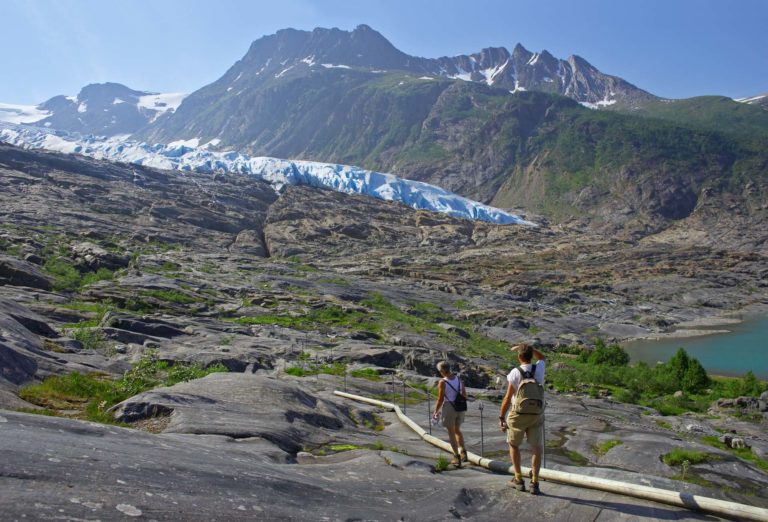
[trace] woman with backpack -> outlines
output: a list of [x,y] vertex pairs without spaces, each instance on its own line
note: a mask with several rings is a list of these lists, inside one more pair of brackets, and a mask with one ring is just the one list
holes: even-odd
[[438,397],[433,416],[436,420],[442,411],[442,424],[448,431],[449,439],[454,455],[451,464],[457,467],[461,467],[461,462],[468,460],[465,448],[464,437],[460,429],[467,409],[466,390],[463,382],[460,377],[451,371],[449,363],[442,360],[437,366],[438,371],[442,377],[438,383]]

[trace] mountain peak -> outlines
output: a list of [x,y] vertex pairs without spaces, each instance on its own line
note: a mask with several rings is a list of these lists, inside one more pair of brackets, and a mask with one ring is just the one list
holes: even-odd
[[525,48],[521,43],[517,43],[513,49],[513,55],[519,55],[524,54],[531,55],[532,53]]
[[592,70],[596,70],[588,61],[578,55],[574,55],[569,56],[567,61],[572,65],[579,67],[584,67]]

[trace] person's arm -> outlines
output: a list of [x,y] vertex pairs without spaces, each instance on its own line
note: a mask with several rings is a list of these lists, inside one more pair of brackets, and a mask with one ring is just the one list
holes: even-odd
[[499,418],[499,424],[501,431],[506,431],[507,427],[506,420],[507,411],[511,403],[512,398],[515,393],[515,387],[509,382],[508,388],[504,397],[502,401]]
[[533,348],[533,354],[534,358],[538,361],[546,361],[546,358],[543,353],[538,350],[535,348]]
[[467,398],[467,394],[465,386],[463,379],[460,379],[460,391],[461,395]]
[[445,381],[441,379],[438,384],[438,397],[433,414],[434,418],[438,416],[442,407],[445,397]]

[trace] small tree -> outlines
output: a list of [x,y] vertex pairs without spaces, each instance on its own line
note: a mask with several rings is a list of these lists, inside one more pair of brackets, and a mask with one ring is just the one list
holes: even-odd
[[591,364],[595,365],[626,366],[629,362],[629,354],[618,344],[607,345],[601,340],[597,340],[595,343],[595,348],[589,355],[587,361]]
[[688,393],[695,393],[703,390],[710,385],[710,380],[706,371],[697,359],[690,357],[683,348],[679,348],[675,355],[670,359],[665,368],[675,379],[681,389]]
[[750,396],[758,396],[762,393],[762,388],[759,382],[752,371],[748,370],[746,374],[743,377],[739,384],[739,391],[741,395]]
[[702,391],[710,385],[710,380],[706,371],[697,359],[693,358],[690,358],[688,368],[683,379],[683,390],[687,392],[693,393]]

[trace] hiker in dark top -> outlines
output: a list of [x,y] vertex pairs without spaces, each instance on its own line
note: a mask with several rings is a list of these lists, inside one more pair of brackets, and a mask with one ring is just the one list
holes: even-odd
[[457,411],[456,400],[459,394],[466,399],[466,392],[464,384],[460,377],[452,372],[448,362],[438,362],[437,369],[442,377],[438,383],[438,398],[433,415],[436,419],[442,411],[442,424],[448,431],[449,439],[454,455],[451,464],[460,467],[462,461],[467,462],[467,454],[465,448],[464,438],[460,428],[465,416],[465,411]]
[[[512,369],[507,377],[508,388],[501,405],[499,420],[501,430],[507,432],[510,456],[513,464],[515,476],[509,483],[519,491],[525,491],[525,483],[522,477],[519,447],[525,436],[532,449],[531,468],[531,494],[539,495],[539,476],[543,444],[544,408],[543,388],[545,368],[545,356],[529,344],[519,344],[512,347],[512,352],[516,353],[520,366]],[[536,362],[531,365],[532,357],[536,357]]]

